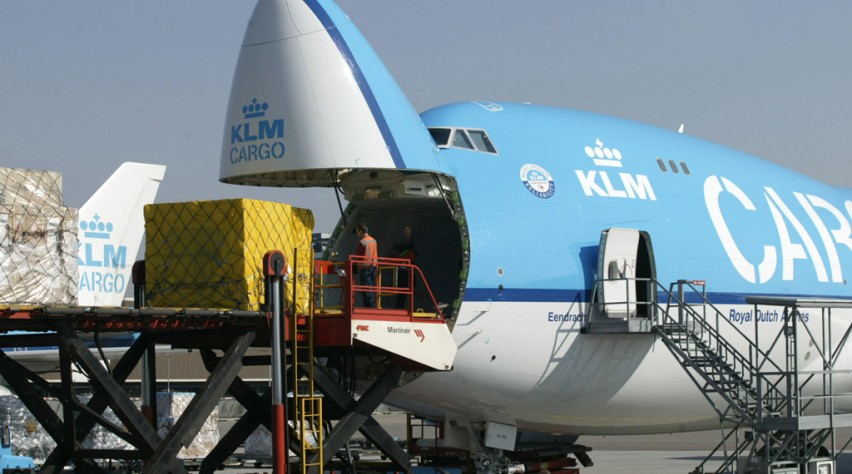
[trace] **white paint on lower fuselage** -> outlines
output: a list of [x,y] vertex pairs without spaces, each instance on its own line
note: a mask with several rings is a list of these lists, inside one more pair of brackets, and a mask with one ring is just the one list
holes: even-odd
[[[630,434],[676,432],[718,428],[718,416],[663,343],[652,334],[585,334],[580,332],[582,323],[564,315],[580,314],[584,309],[556,303],[466,302],[463,306],[452,334],[459,347],[452,372],[426,374],[394,391],[389,401],[403,408],[438,418],[473,421],[513,419],[520,429],[565,434]],[[783,326],[782,317],[765,316],[754,322],[755,307],[748,305],[718,307],[723,314],[738,314],[737,327],[751,339],[756,328],[760,329],[760,345],[768,349]],[[820,370],[820,355],[803,330],[799,330],[800,370]],[[835,310],[831,332],[834,348],[850,323]],[[834,380],[834,393],[852,390],[852,376],[846,374]],[[813,334],[821,334],[823,324],[818,312],[809,318],[808,327]],[[783,367],[783,341],[774,345],[773,358]],[[760,314],[770,315],[783,308],[760,308]],[[850,368],[848,355],[840,361],[838,369]],[[745,347],[745,340],[730,337],[732,343]],[[723,324],[724,332],[733,335],[729,325]]]

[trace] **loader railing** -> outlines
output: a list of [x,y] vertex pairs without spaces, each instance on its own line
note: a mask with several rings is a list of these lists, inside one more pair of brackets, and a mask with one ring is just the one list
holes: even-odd
[[[315,284],[316,314],[350,314],[377,311],[381,311],[385,314],[398,313],[400,317],[419,318],[435,318],[443,320],[443,305],[437,301],[421,269],[406,259],[380,257],[375,260],[376,273],[374,285],[365,285],[360,283],[358,266],[371,263],[368,259],[362,256],[350,256],[346,261],[338,262],[319,260],[315,261]],[[375,307],[366,307],[363,303],[363,295],[368,293],[374,294]],[[426,294],[429,307],[421,307],[422,298],[415,298],[416,294]],[[408,278],[401,277],[404,273]]]

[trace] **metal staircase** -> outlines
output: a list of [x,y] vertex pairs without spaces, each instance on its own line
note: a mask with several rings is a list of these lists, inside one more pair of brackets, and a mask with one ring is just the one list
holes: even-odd
[[[852,307],[852,302],[758,298],[748,300],[754,307],[755,331],[751,336],[746,334],[708,301],[703,282],[679,281],[663,292],[669,296],[666,305],[659,314],[659,322],[653,329],[719,415],[723,440],[694,472],[705,472],[710,460],[722,449],[724,460],[714,472],[769,473],[812,465],[819,456],[832,460],[837,454],[823,446],[829,440],[834,447],[834,427],[850,426],[851,419],[834,411],[832,385],[833,367],[849,334],[848,330],[837,348],[831,348],[828,320],[831,307]],[[797,335],[803,327],[823,358],[823,372],[802,373],[798,368]],[[783,307],[781,330],[761,349],[757,327],[758,305],[764,308],[768,305]],[[811,334],[799,309],[803,307],[820,308],[825,324],[822,335]]]
[[[693,472],[775,473],[780,472],[816,472],[816,463],[831,463],[829,472],[834,472],[834,461],[852,439],[838,448],[835,428],[852,426],[852,415],[838,412],[834,401],[850,394],[837,393],[833,380],[840,373],[835,368],[852,332],[852,319],[845,321],[845,333],[836,334],[839,317],[829,322],[833,308],[852,309],[852,300],[840,300],[764,297],[747,297],[745,302],[753,308],[745,313],[750,322],[734,321],[708,300],[705,282],[700,280],[680,280],[667,288],[650,278],[618,278],[596,281],[589,316],[583,331],[590,333],[655,333],[669,350],[719,416],[722,440]],[[630,285],[644,289],[645,298],[634,301],[612,301],[599,296],[607,286]],[[806,358],[798,352],[806,345],[809,357],[816,355],[816,370],[803,371],[800,366]],[[613,307],[635,308],[623,318],[614,318],[609,314]],[[720,465],[712,471],[709,464],[718,462],[718,454],[724,458]]]
[[[688,284],[691,289],[695,288],[692,283],[679,282],[678,300],[671,302],[672,291],[667,292],[671,297],[663,316],[662,324],[655,326],[654,330],[684,368],[696,384],[720,416],[721,421],[756,425],[761,414],[778,413],[784,406],[772,406],[769,400],[783,403],[786,399],[778,389],[781,379],[778,375],[787,371],[773,362],[767,353],[761,350],[736,326],[731,325],[727,336],[723,337],[719,325],[720,320],[728,321],[720,312],[715,312],[715,321],[709,321],[703,312],[709,305],[702,291],[700,305],[691,304],[685,301],[683,286]],[[717,399],[711,397],[715,394],[720,396],[727,404],[717,403]],[[674,305],[678,316],[673,318],[670,309]],[[737,349],[737,345],[747,348],[746,354]],[[759,385],[763,390],[758,392]]]

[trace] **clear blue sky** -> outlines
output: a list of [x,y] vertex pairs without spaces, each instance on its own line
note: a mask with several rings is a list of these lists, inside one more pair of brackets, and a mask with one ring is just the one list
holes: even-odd
[[[674,129],[684,122],[687,133],[775,161],[835,185],[851,187],[852,168],[852,1],[606,1],[532,0],[517,2],[486,0],[432,0],[425,2],[374,0],[340,0],[341,4],[379,53],[418,111],[459,100],[510,100],[590,110]],[[77,208],[122,161],[142,161],[169,165],[157,201],[170,202],[243,196],[282,201],[315,210],[318,230],[329,231],[337,219],[337,204],[330,190],[246,188],[218,183],[219,156],[230,84],[244,29],[253,8],[253,1],[20,1],[0,0],[0,165],[62,171],[66,205]]]

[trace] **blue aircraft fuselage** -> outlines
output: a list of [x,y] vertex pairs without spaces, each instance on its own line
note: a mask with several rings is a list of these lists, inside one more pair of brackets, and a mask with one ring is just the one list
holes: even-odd
[[503,299],[521,301],[555,301],[588,300],[593,282],[601,230],[616,227],[641,229],[650,233],[656,259],[657,279],[663,283],[685,278],[703,278],[717,301],[740,302],[749,294],[836,297],[852,296],[845,282],[852,257],[847,193],[746,154],[674,132],[597,114],[534,105],[468,102],[439,107],[421,114],[427,128],[461,128],[487,131],[497,154],[452,147],[440,150],[449,171],[456,179],[465,210],[472,248],[466,299]]

